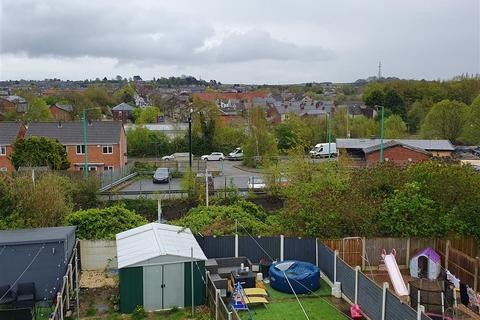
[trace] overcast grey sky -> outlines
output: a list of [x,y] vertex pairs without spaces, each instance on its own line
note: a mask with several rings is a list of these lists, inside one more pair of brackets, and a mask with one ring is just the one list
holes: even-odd
[[253,0],[232,1],[224,0],[165,0],[124,1],[120,0],[0,0],[0,46],[0,80],[57,78],[74,80],[90,78],[141,75],[145,80],[154,77],[188,75],[230,83],[287,83],[317,81],[349,82],[377,74],[378,61],[382,62],[383,75],[405,78],[446,79],[462,73],[480,73],[480,0],[334,0],[273,0],[269,1]]

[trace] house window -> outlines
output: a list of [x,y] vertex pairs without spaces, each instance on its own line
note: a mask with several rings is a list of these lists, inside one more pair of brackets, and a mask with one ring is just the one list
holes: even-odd
[[102,148],[103,155],[104,154],[112,154],[113,152],[113,146],[111,145],[104,145]]
[[6,172],[9,170],[5,167],[0,167],[0,172]]
[[104,166],[104,171],[110,171],[114,169],[114,167],[112,166]]
[[76,153],[79,154],[85,154],[85,145],[76,145]]
[[95,166],[89,166],[88,169],[90,171],[97,171],[97,167]]
[[6,146],[0,146],[0,156],[5,156],[6,154]]

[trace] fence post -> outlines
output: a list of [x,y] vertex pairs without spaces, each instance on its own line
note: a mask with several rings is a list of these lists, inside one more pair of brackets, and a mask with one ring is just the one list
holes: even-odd
[[366,238],[364,237],[362,237],[362,262],[361,260],[362,267],[361,265],[363,271],[364,270],[365,270],[366,253]]
[[406,251],[406,263],[405,261],[407,268],[409,268],[410,255],[410,251],[411,241],[410,237],[407,238]]
[[72,289],[74,288],[73,283],[73,275],[72,264],[70,264],[72,263],[68,264],[68,272],[69,276],[70,288]]
[[238,234],[235,234],[235,257],[238,257],[239,253],[239,239]]
[[337,283],[337,264],[338,250],[335,250],[334,253],[334,265],[333,269],[334,273],[334,278],[333,276],[334,283],[334,285],[336,281]]
[[68,280],[68,277],[65,275],[63,278],[64,284],[65,282],[66,298],[66,309],[68,310],[70,306],[70,296],[69,292],[70,288],[70,284]]
[[284,235],[280,235],[280,261],[284,261]]
[[62,295],[59,291],[59,293],[57,293],[57,301],[61,302],[60,303],[60,319],[63,320],[63,300]]
[[386,303],[387,289],[389,288],[389,284],[386,282],[383,283],[382,292],[382,307],[381,320],[385,320],[386,318]]
[[232,318],[232,312],[228,312],[228,320],[231,320]]
[[449,270],[448,269],[449,255],[450,244],[450,240],[446,240],[445,251],[445,269]]
[[355,289],[354,300],[354,304],[358,304],[358,292],[359,274],[360,267],[358,266],[356,266],[355,269]]
[[319,264],[319,260],[318,249],[319,249],[318,244],[318,238],[315,239],[316,249],[316,265],[318,268]]
[[[207,270],[206,269],[205,279],[206,279],[205,284],[206,296],[208,302],[209,293],[208,292],[208,284],[210,276],[210,272]],[[207,304],[208,306],[208,303]]]
[[218,309],[220,294],[220,290],[218,289],[216,289],[215,306],[215,319],[218,320]]
[[476,257],[476,261],[474,273],[474,291],[477,292],[478,290],[479,271],[480,261],[480,257]]

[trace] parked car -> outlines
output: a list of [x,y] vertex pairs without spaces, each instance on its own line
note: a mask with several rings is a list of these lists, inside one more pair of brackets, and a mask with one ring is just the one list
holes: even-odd
[[262,177],[258,176],[250,176],[248,182],[248,189],[256,191],[265,189],[266,185],[266,184]]
[[288,178],[285,176],[281,176],[277,178],[276,178],[274,182],[273,183],[275,187],[286,187],[288,184]]
[[228,156],[228,160],[243,160],[243,152],[241,148],[239,147],[237,148],[231,152],[230,152]]
[[160,159],[169,161],[178,160],[188,160],[189,158],[189,153],[187,152],[185,153],[175,153],[171,155],[164,156]]
[[[315,145],[315,146],[309,153],[311,158],[320,158],[329,157],[329,155],[333,157],[337,156],[337,154],[336,143],[330,143],[330,147],[329,148],[329,143],[322,143]],[[330,153],[329,151],[330,148]]]
[[[208,191],[209,195],[213,195],[215,192],[214,180],[212,174],[208,174],[207,176],[208,182]],[[197,173],[196,176],[196,184],[199,185],[204,186],[205,184],[205,173]]]
[[200,158],[203,160],[210,161],[217,161],[224,160],[225,158],[224,154],[220,152],[213,152],[209,155],[204,155]]
[[472,154],[476,156],[480,156],[480,147],[476,147],[478,148],[471,149]]
[[153,183],[169,183],[172,178],[172,176],[170,170],[167,168],[157,168],[154,174],[152,179],[153,181]]

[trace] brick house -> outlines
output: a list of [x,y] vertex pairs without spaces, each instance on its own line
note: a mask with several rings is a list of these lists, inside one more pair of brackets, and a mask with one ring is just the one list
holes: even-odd
[[0,99],[0,115],[2,115],[8,112],[24,113],[27,112],[28,106],[27,101],[23,98],[18,96],[12,95],[8,96],[1,96]]
[[[409,164],[428,160],[433,155],[423,149],[415,147],[393,140],[383,144],[383,155],[384,161],[390,161],[400,166],[405,166]],[[363,148],[365,165],[370,166],[374,165],[379,162],[380,158],[380,145],[377,145],[366,148]]]
[[13,144],[17,138],[20,138],[24,136],[26,130],[24,125],[19,122],[0,122],[0,171],[4,172],[7,171],[16,171],[11,161],[11,157],[13,150]]
[[59,104],[57,103],[50,106],[49,109],[54,119],[58,121],[72,121],[73,116],[72,118],[73,106],[71,105],[63,104]]
[[[121,168],[127,164],[127,148],[125,131],[122,123],[118,121],[94,121],[87,124],[86,130],[87,134],[87,145],[88,167],[90,171],[103,171]],[[83,170],[85,162],[85,148],[83,138],[83,122],[68,122],[64,123],[48,122],[29,123],[25,137],[36,136],[41,136],[50,138],[58,141],[65,146],[68,159],[71,164],[70,171]]]
[[134,109],[132,106],[126,103],[121,103],[116,106],[112,108],[112,114],[113,120],[118,121],[122,121],[124,124],[132,121],[133,119],[132,113]]

